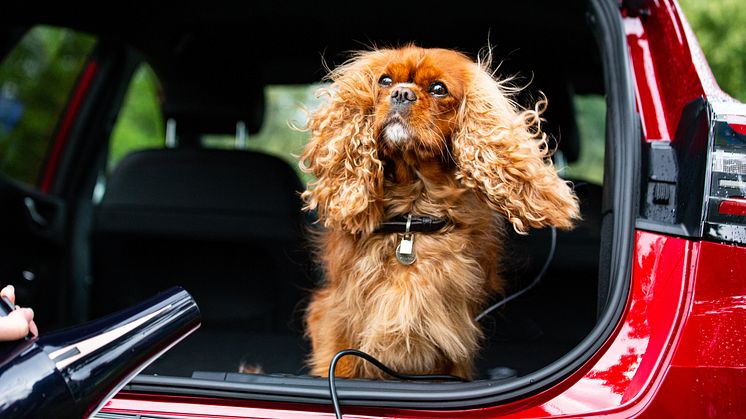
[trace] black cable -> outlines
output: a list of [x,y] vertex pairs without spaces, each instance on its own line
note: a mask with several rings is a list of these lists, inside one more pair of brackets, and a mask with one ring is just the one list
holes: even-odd
[[528,286],[496,303],[485,310],[477,316],[476,315],[475,321],[479,321],[488,314],[503,305],[517,298],[537,285],[547,270],[554,256],[556,244],[556,228],[552,226],[551,229],[551,244],[549,253],[545,262],[541,270],[532,282]]
[[[464,378],[451,375],[429,374],[431,375],[412,375],[399,373],[391,369],[372,356],[364,352],[354,349],[346,349],[336,353],[329,365],[328,380],[330,393],[335,414],[337,419],[343,419],[336,389],[336,366],[339,360],[345,356],[351,355],[359,357],[371,363],[385,373],[400,380],[419,381],[456,381],[467,382]],[[491,312],[512,300],[517,298],[537,285],[547,270],[554,256],[556,245],[556,228],[551,226],[551,241],[550,250],[546,260],[541,270],[531,283],[519,291],[500,301],[486,309],[474,319],[478,321]]]
[[463,378],[451,375],[432,374],[426,375],[412,375],[399,373],[391,369],[372,356],[364,352],[354,349],[346,349],[336,353],[331,362],[329,367],[328,378],[329,388],[336,418],[341,419],[343,418],[340,407],[336,389],[335,372],[338,361],[346,355],[356,356],[366,360],[378,368],[385,373],[393,377],[401,380],[418,381],[457,381],[466,382],[467,380]]

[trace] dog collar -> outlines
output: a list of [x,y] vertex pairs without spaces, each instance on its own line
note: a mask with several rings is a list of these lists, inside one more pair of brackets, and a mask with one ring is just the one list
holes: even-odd
[[[429,216],[410,215],[406,216],[400,216],[387,221],[382,222],[374,232],[375,233],[413,233],[417,232],[430,233],[439,231],[448,225],[448,219],[436,218]],[[407,229],[407,224],[409,216],[411,219],[408,231]]]
[[377,233],[400,233],[401,239],[395,251],[395,255],[398,261],[404,265],[412,265],[416,260],[416,255],[414,249],[414,240],[416,232],[434,232],[440,230],[448,224],[447,220],[435,218],[428,216],[415,216],[409,214],[405,217],[399,217],[382,223],[375,231]]

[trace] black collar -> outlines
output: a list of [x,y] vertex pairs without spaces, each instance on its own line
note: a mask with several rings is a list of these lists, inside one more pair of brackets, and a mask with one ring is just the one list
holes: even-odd
[[[412,215],[409,232],[426,232],[424,233],[436,232],[447,226],[449,222],[448,219],[434,218],[430,216],[424,216]],[[387,221],[382,222],[374,232],[375,233],[406,233],[407,216],[403,215]]]

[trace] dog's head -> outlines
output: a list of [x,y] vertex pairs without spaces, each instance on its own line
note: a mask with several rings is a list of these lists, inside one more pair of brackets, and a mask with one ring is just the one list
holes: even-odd
[[463,101],[473,63],[461,54],[454,51],[438,49],[426,50],[411,47],[397,50],[389,51],[371,59],[370,66],[373,76],[378,75],[376,81],[377,89],[373,114],[373,128],[379,151],[386,157],[393,157],[408,151],[414,152],[422,159],[439,156],[445,158],[452,146],[450,142],[457,127],[458,111]]
[[533,108],[521,109],[511,100],[510,93],[515,91],[492,76],[488,63],[477,63],[456,51],[409,46],[398,49],[382,49],[358,53],[354,58],[330,73],[331,86],[319,91],[329,99],[309,118],[310,141],[301,157],[301,168],[317,177],[302,195],[308,210],[316,209],[320,220],[327,228],[339,228],[352,233],[370,233],[383,220],[383,159],[397,158],[407,153],[416,155],[418,159],[453,159],[456,167],[454,175],[461,186],[477,190],[487,204],[504,215],[518,232],[525,232],[529,227],[556,226],[568,229],[579,216],[577,199],[568,185],[558,177],[549,158],[550,153],[540,126],[540,116],[546,102],[540,100]]

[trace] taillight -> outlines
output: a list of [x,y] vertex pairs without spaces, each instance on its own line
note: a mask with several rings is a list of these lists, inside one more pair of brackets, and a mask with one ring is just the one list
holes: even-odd
[[709,160],[705,200],[706,204],[703,233],[707,237],[725,241],[746,244],[746,105],[727,104],[713,107],[714,113],[709,148]]
[[636,228],[698,240],[707,239],[722,242],[746,245],[746,104],[699,98],[684,106],[674,141],[648,141],[642,151],[643,175],[641,187],[640,216],[636,223]]

